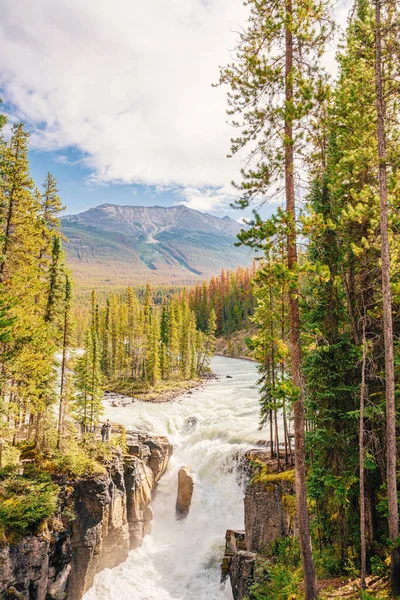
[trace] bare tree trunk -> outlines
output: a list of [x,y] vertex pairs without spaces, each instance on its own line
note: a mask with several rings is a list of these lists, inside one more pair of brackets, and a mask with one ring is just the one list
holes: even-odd
[[[296,505],[304,581],[305,600],[315,600],[318,596],[318,589],[312,551],[306,487],[305,418],[304,399],[300,339],[300,319],[297,289],[289,289],[289,314],[292,380],[299,392],[299,396],[294,405],[295,461]],[[286,0],[285,7],[286,12],[285,59],[285,96],[286,104],[285,127],[285,178],[286,210],[289,221],[288,225],[287,242],[288,265],[289,271],[293,272],[297,265],[296,221],[295,206],[293,129],[291,113],[291,106],[293,102],[293,85],[292,81],[293,59],[293,36],[291,27],[293,12],[292,0]]]
[[361,561],[360,584],[361,589],[366,589],[366,538],[365,515],[365,480],[364,457],[364,416],[365,394],[365,379],[366,357],[366,318],[364,314],[363,325],[362,350],[362,365],[361,376],[360,399],[359,435],[359,479],[360,501],[360,531],[361,553]]
[[274,457],[274,448],[273,429],[273,416],[272,409],[269,410],[270,424],[270,458],[273,459]]
[[396,464],[397,457],[396,438],[396,417],[395,394],[393,336],[391,287],[390,282],[390,260],[387,191],[386,149],[384,116],[385,112],[383,94],[381,48],[381,0],[375,0],[375,71],[378,145],[379,175],[381,247],[382,273],[383,320],[385,355],[386,403],[386,431],[387,465],[388,514],[389,536],[391,541],[394,545],[391,551],[391,582],[392,592],[394,596],[400,595],[400,548],[396,547],[399,534]]
[[60,449],[62,444],[62,437],[64,429],[64,420],[65,404],[66,400],[65,396],[67,363],[67,349],[68,327],[68,311],[66,307],[64,315],[63,349],[62,352],[61,374],[60,391],[59,415],[58,422],[57,448]]
[[[287,399],[283,398],[283,403],[282,408],[283,416],[284,436],[285,458],[285,464],[288,465],[288,444],[290,448],[289,435],[287,423],[286,408],[286,400]],[[285,330],[285,306],[284,295],[285,293],[284,286],[282,286],[281,295],[281,337],[282,341],[284,340]],[[283,384],[285,375],[285,362],[283,359],[281,362],[281,378]]]
[[269,294],[270,310],[270,318],[271,352],[271,387],[273,396],[273,400],[274,410],[273,408],[274,426],[275,446],[277,461],[277,468],[279,472],[281,469],[280,461],[279,444],[279,436],[277,416],[277,403],[275,395],[275,362],[274,339],[274,322],[273,305],[272,290],[272,286],[270,286]]
[[289,443],[289,439],[287,423],[286,408],[286,402],[284,398],[283,403],[283,417],[284,437],[285,459],[285,464],[288,465],[289,461],[289,455],[288,451]]

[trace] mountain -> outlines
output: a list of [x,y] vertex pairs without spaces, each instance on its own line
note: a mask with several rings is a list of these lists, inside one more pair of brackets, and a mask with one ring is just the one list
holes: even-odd
[[67,259],[80,288],[112,286],[116,287],[148,282],[159,284],[184,285],[193,283],[219,273],[222,268],[235,269],[238,265],[247,266],[252,262],[252,254],[247,248],[235,247],[236,237],[243,226],[227,216],[220,218],[191,209],[183,205],[164,207],[121,206],[105,204],[76,215],[62,217],[62,231],[69,241],[66,245]]

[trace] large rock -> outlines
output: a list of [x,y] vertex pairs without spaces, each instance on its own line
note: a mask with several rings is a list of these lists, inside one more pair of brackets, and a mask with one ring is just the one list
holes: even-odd
[[177,516],[180,518],[186,517],[189,512],[190,507],[193,493],[194,483],[193,476],[191,472],[191,466],[189,465],[187,466],[182,466],[178,473],[178,489],[176,507]]
[[230,578],[232,590],[232,593],[234,600],[241,600],[246,597],[249,600],[253,599],[250,593],[250,589],[255,580],[256,553],[240,550],[233,556],[230,568]]
[[73,521],[71,542],[73,553],[68,589],[69,597],[79,599],[92,585],[95,574],[105,568],[112,568],[123,562],[127,558],[130,546],[126,502],[126,491],[124,475],[124,466],[121,456],[116,455],[108,468],[107,474],[83,480],[77,483],[75,490],[76,501],[75,510],[77,518]]
[[[284,536],[294,535],[295,525],[294,503],[295,497],[294,485],[290,480],[290,475],[286,473],[256,484],[249,482],[247,486],[244,500],[245,518],[245,531],[230,530],[226,531],[226,548],[221,571],[221,578],[223,582],[229,575],[234,600],[241,600],[246,597],[251,600],[250,588],[256,579],[256,572],[255,568],[257,555],[269,552],[274,541]],[[261,463],[266,460],[266,452],[258,450],[248,454],[247,459]],[[250,475],[261,474],[261,467],[256,467],[248,465]]]
[[56,519],[50,529],[45,528],[41,534],[26,536],[17,543],[0,543],[0,599],[10,598],[24,600],[59,600],[64,597],[70,600],[80,600],[85,592],[91,587],[95,574],[106,567],[113,568],[126,559],[130,548],[140,545],[144,537],[150,530],[152,515],[150,503],[156,483],[166,470],[173,449],[165,437],[153,437],[139,432],[128,437],[128,457],[115,453],[112,461],[106,465],[107,472],[76,481],[71,499],[76,517],[69,526],[63,525],[61,518]]
[[242,550],[246,550],[245,537],[245,532],[240,530],[227,530],[225,538],[226,542],[225,555],[224,554],[221,570],[221,582],[224,582],[228,577],[230,573],[231,566],[234,555],[238,552]]
[[265,484],[254,484],[247,487],[244,501],[245,521],[245,531],[246,547],[248,551],[255,552],[263,552],[267,550],[275,540],[283,536],[288,536],[293,534],[294,526],[294,519],[290,509],[288,499],[293,498],[294,490],[294,484],[285,481]]

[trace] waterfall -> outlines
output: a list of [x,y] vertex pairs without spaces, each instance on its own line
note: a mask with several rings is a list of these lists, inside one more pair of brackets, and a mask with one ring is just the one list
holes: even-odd
[[[255,440],[265,438],[265,433],[257,431],[258,417],[257,371],[255,364],[247,361],[217,357],[212,360],[212,368],[218,379],[172,403],[154,404],[139,402],[124,407],[107,407],[106,416],[131,428],[169,436],[175,448],[167,472],[159,483],[152,504],[154,519],[152,533],[145,538],[143,546],[131,552],[126,562],[116,568],[103,571],[96,576],[94,586],[85,596],[85,600],[202,600],[228,600],[232,598],[229,582],[222,587],[220,583],[220,564],[223,553],[226,528],[243,529],[243,493],[238,470],[238,456],[249,448]],[[191,464],[195,479],[192,505],[187,519],[176,520],[175,509],[178,470],[183,465]]]

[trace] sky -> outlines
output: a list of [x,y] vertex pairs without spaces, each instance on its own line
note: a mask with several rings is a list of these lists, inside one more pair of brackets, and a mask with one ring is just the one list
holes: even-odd
[[[112,0],[0,0],[2,18],[0,22],[0,94],[10,123],[23,121],[31,132],[30,147],[31,172],[37,184],[42,183],[48,170],[57,178],[61,197],[70,215],[104,203],[142,205],[148,206],[182,204],[221,216],[228,214],[239,220],[241,213],[228,208],[235,194],[230,182],[238,177],[244,157],[227,158],[232,130],[226,117],[226,89],[211,86],[218,81],[219,66],[231,61],[240,26],[245,24],[248,8],[239,0]],[[335,9],[338,22],[344,24],[349,0],[340,0]],[[327,59],[327,68],[334,72],[332,49]]]

